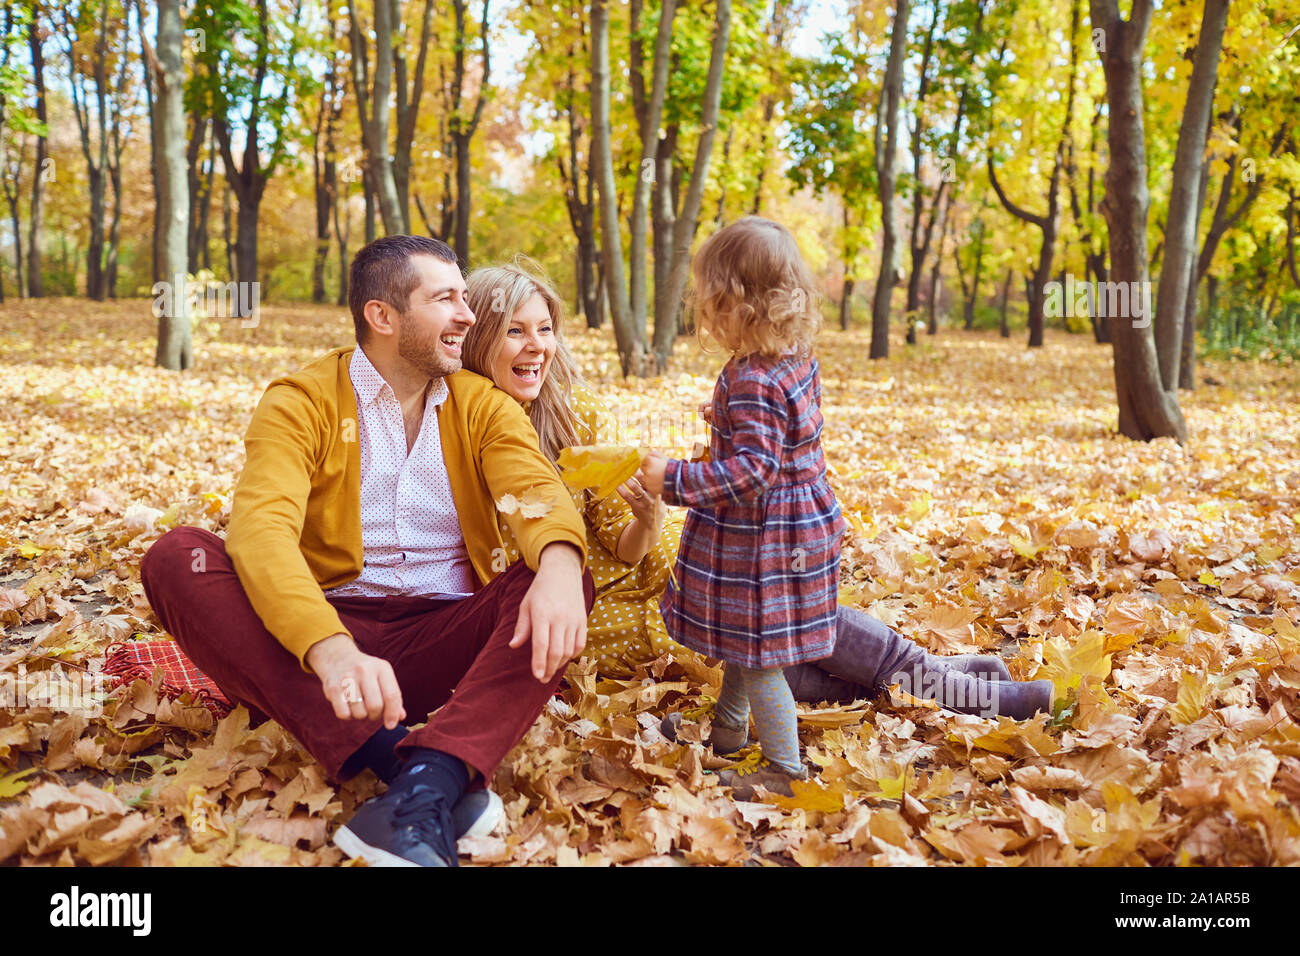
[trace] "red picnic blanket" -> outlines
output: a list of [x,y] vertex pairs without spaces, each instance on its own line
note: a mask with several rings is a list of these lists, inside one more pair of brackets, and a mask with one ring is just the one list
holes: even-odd
[[171,699],[188,692],[218,719],[227,715],[233,708],[233,704],[213,680],[201,671],[184,653],[176,642],[168,640],[116,642],[108,647],[103,673],[110,676],[110,684],[114,688],[138,679],[150,680],[155,671],[161,671],[163,678],[160,690]]

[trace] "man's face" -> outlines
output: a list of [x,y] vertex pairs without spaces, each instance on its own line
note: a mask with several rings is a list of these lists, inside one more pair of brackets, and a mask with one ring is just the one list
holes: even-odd
[[410,260],[420,277],[420,282],[412,293],[405,313],[400,316],[397,347],[400,357],[431,378],[449,375],[461,369],[462,339],[476,319],[465,300],[466,284],[458,266],[426,255],[416,255]]

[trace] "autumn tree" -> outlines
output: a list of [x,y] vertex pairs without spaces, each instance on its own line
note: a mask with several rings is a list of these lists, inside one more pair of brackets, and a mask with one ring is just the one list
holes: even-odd
[[[1120,16],[1117,0],[1089,0],[1093,29],[1101,31],[1096,41],[1105,74],[1108,111],[1109,164],[1106,176],[1106,193],[1102,206],[1108,226],[1111,255],[1111,281],[1140,296],[1149,288],[1147,241],[1148,193],[1142,79],[1144,53],[1153,7],[1152,0],[1134,0],[1129,18]],[[1172,436],[1181,443],[1186,437],[1186,424],[1178,403],[1175,389],[1165,388],[1151,322],[1137,320],[1141,310],[1130,309],[1128,315],[1117,317],[1112,326],[1119,434],[1142,440]]]
[[1203,16],[1178,138],[1177,152],[1172,174],[1171,195],[1164,233],[1165,250],[1155,302],[1155,337],[1163,388],[1170,392],[1178,387],[1187,299],[1195,266],[1197,227],[1204,196],[1202,172],[1205,166],[1205,149],[1217,81],[1218,66],[1230,0],[1205,0]]
[[798,60],[792,67],[790,154],[792,159],[787,174],[796,187],[810,186],[816,193],[831,192],[841,201],[840,254],[844,269],[839,310],[840,328],[847,330],[852,322],[852,296],[865,264],[864,259],[874,224],[876,172],[869,129],[869,104],[874,98],[866,63],[869,52],[863,32],[854,30],[836,39],[822,58]]
[[690,250],[696,234],[710,167],[721,107],[724,71],[731,34],[732,0],[715,0],[708,59],[696,62],[708,64],[698,99],[688,98],[697,119],[698,135],[684,182],[676,174],[677,145],[684,125],[681,113],[668,123],[664,136],[657,145],[651,204],[655,264],[654,323],[652,346],[656,370],[666,369],[672,346],[678,332],[678,320],[688,275]]
[[1041,235],[1037,262],[1031,282],[1029,308],[1029,347],[1040,347],[1043,343],[1046,285],[1051,279],[1062,206],[1062,186],[1070,151],[1079,63],[1080,0],[1071,0],[1070,17],[1067,38],[1069,53],[1069,70],[1065,82],[1065,111],[1055,141],[1051,167],[1046,184],[1045,207],[1042,213],[1035,212],[1010,198],[997,176],[997,164],[992,148],[987,155],[987,171],[990,183],[999,201],[1007,212],[1038,229]]
[[646,349],[643,330],[636,326],[629,302],[624,269],[617,194],[611,145],[610,114],[609,14],[606,0],[591,0],[591,91],[592,127],[591,160],[599,195],[599,218],[601,233],[601,255],[612,322],[623,376],[641,375],[646,359]]
[[[132,107],[130,56],[126,45],[117,41],[128,35],[126,7],[111,0],[98,0],[64,8],[61,26],[70,73],[69,88],[87,174],[89,229],[86,288],[88,297],[97,300],[115,297],[121,212],[121,163],[123,151],[131,132],[129,117]],[[113,214],[106,231],[107,193],[111,187],[113,198]]]
[[[299,61],[303,32],[300,20],[302,0],[297,0],[280,16],[273,16],[267,0],[257,0],[255,8],[232,2],[208,6],[195,28],[204,30],[205,42],[198,55],[204,62],[213,111],[212,120],[228,183],[238,200],[234,277],[241,282],[259,281],[258,236],[260,208],[268,183],[278,170],[290,160],[290,122],[298,100],[313,92],[313,84]],[[246,44],[251,44],[251,71],[244,57]]]
[[171,294],[163,297],[163,308],[158,320],[158,340],[155,360],[157,365],[174,370],[185,370],[193,365],[191,333],[184,282],[189,268],[187,253],[189,205],[185,151],[183,31],[179,0],[160,0],[157,4],[157,54],[151,70],[157,85],[155,100],[157,112],[156,133],[159,138],[159,158],[156,203],[163,212],[159,219],[163,234],[160,246],[162,254],[161,270],[165,281],[172,284]]
[[873,300],[872,319],[872,336],[869,354],[872,359],[888,357],[888,337],[892,290],[899,280],[898,271],[899,236],[895,198],[898,164],[897,159],[904,62],[907,50],[907,31],[911,7],[910,0],[897,0],[891,33],[891,40],[874,136],[874,150],[882,228],[880,266]]

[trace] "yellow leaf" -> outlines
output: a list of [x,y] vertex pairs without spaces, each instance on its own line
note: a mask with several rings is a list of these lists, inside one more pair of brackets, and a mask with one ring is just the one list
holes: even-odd
[[843,810],[845,791],[843,784],[838,784],[831,787],[822,787],[817,781],[811,780],[807,781],[791,780],[792,797],[773,795],[769,801],[787,810],[802,809],[808,811],[817,811],[827,813],[834,813]]
[[909,513],[912,519],[919,519],[929,514],[933,503],[933,499],[931,495],[927,493],[923,493],[920,498],[913,501],[909,508]]
[[1009,536],[1009,541],[1015,553],[1020,556],[1027,559],[1033,559],[1041,551],[1046,547],[1046,544],[1034,546],[1030,540],[1015,534]]
[[21,556],[30,560],[44,553],[45,549],[39,547],[30,541],[25,541],[19,544],[18,550]]
[[170,505],[166,511],[157,519],[157,523],[160,527],[171,528],[177,524],[180,516],[181,504],[178,502]]
[[553,503],[549,500],[542,497],[541,493],[534,488],[530,488],[521,498],[508,493],[495,502],[500,514],[509,515],[517,511],[525,518],[537,518],[546,516],[553,508]]
[[1073,639],[1058,635],[1047,640],[1043,646],[1043,664],[1034,676],[1038,679],[1049,679],[1053,681],[1057,699],[1064,699],[1071,690],[1078,688],[1084,678],[1092,676],[1103,682],[1111,672],[1112,659],[1108,652],[1115,648],[1109,646],[1106,634],[1097,630],[1088,630]]
[[0,799],[7,799],[17,796],[26,790],[28,783],[21,779],[37,772],[41,768],[37,766],[3,776],[0,776]]
[[1207,569],[1198,576],[1197,581],[1202,584],[1212,587],[1217,587],[1220,582],[1213,572]]
[[618,486],[634,475],[639,468],[642,458],[641,452],[636,448],[628,446],[577,446],[561,450],[557,460],[565,484],[573,491],[591,487],[596,498],[603,498],[613,493]]
[[880,777],[875,780],[880,789],[880,795],[887,799],[901,799],[904,792],[907,788],[908,776],[906,768],[896,777]]
[[844,516],[854,533],[865,540],[873,540],[879,533],[879,529],[871,518],[864,518],[861,512],[855,510],[846,512]]
[[1287,552],[1287,548],[1271,545],[1264,545],[1257,549],[1256,554],[1257,561],[1262,564],[1269,564]]
[[1186,672],[1181,679],[1176,702],[1168,710],[1171,717],[1177,724],[1192,724],[1203,715],[1209,692],[1209,688],[1207,680],[1193,672]]

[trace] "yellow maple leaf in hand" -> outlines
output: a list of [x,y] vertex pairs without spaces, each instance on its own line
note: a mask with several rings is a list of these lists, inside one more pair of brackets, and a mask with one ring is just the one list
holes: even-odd
[[561,449],[557,460],[563,481],[573,491],[591,488],[596,498],[604,498],[611,494],[624,482],[633,476],[640,467],[642,452],[637,448],[626,446],[577,446]]

